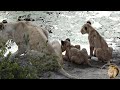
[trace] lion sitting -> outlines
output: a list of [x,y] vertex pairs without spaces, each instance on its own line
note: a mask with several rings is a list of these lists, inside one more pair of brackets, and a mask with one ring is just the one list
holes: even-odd
[[70,41],[66,39],[65,41],[61,40],[61,43],[63,51],[66,50],[66,55],[65,53],[64,60],[65,60],[78,64],[86,64],[93,67],[98,67],[96,66],[91,65],[91,63],[89,62],[87,50],[84,48],[81,50],[75,47],[71,46],[71,45]]
[[112,49],[108,47],[108,45],[102,36],[91,26],[91,22],[90,21],[86,21],[88,22],[82,26],[81,31],[82,34],[88,34],[88,38],[90,47],[90,59],[93,55],[93,50],[95,53],[94,54],[97,58],[98,56],[98,59],[107,62],[105,61],[110,62],[110,60],[112,57],[112,52],[113,50]]
[[39,27],[32,24],[31,23],[31,22],[24,21],[21,21],[12,23],[8,22],[10,23],[5,23],[5,24],[1,22],[0,25],[0,40],[5,41],[7,42],[10,38],[11,39],[18,45],[18,50],[16,54],[16,56],[19,56],[24,53],[29,54],[29,53],[32,49],[32,51],[37,51],[41,53],[46,53],[50,55],[57,56],[58,58],[57,57],[58,64],[60,68],[58,71],[62,74],[69,78],[72,78],[77,79],[75,78],[79,79],[78,78],[70,75],[65,71],[60,63],[61,59],[60,61],[61,58],[58,57],[58,55],[52,45],[49,41],[43,30]]
[[107,60],[111,60],[112,59],[112,55],[113,49],[112,47],[109,47],[105,50],[101,48],[99,48],[95,49],[94,53],[95,55],[98,59],[99,60],[103,62],[107,62]]

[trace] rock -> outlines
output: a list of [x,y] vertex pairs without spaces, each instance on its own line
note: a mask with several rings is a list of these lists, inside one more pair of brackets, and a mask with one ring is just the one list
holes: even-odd
[[2,23],[8,23],[7,20],[3,20]]

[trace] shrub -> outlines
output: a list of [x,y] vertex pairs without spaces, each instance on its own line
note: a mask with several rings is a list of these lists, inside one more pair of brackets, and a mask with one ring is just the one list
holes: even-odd
[[37,73],[39,76],[40,77],[44,72],[51,71],[55,71],[59,69],[59,66],[57,60],[58,57],[48,54],[45,54],[42,56],[35,57],[37,56],[33,57],[35,56],[28,56],[29,58],[30,63],[31,61],[32,66],[34,66],[36,68],[37,72]]
[[35,78],[33,79],[37,78],[37,71],[35,69],[28,66],[23,67],[16,61],[18,60],[13,59],[15,60],[10,60],[11,53],[8,54],[7,57],[4,57],[4,54],[6,50],[4,46],[1,50],[0,55],[1,60],[0,63],[0,79],[31,79]]
[[40,78],[40,77],[44,72],[49,71],[54,71],[58,69],[59,67],[57,60],[58,57],[47,53],[45,53],[42,55],[38,54],[40,52],[36,52],[38,53],[36,54],[28,55],[24,55],[19,57],[12,60],[10,59],[11,55],[11,53],[9,53],[5,58],[4,55],[6,51],[6,49],[4,45],[1,49],[0,54],[0,79],[36,79]]

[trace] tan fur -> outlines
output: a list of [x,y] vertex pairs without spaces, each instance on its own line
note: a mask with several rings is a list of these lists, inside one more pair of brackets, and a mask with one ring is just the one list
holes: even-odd
[[81,49],[80,45],[71,45],[71,47],[76,48],[80,50]]
[[62,66],[63,64],[62,51],[61,46],[59,42],[55,40],[55,41],[52,42],[52,45],[55,51],[60,59],[60,61],[59,61]]
[[92,65],[91,65],[88,59],[88,54],[86,49],[84,48],[81,50],[78,49],[74,47],[71,47],[71,45],[69,41],[68,40],[62,41],[64,40],[61,41],[62,47],[63,48],[65,48],[66,52],[65,56],[64,57],[65,60],[70,61],[77,64],[86,64],[90,66],[94,66]]
[[[33,25],[29,22],[23,21],[19,21],[21,22],[9,23],[4,24],[0,23],[4,28],[1,28],[0,26],[0,39],[4,40],[5,41],[10,40],[8,39],[12,39],[18,46],[18,51],[17,56],[21,55],[23,53],[29,52],[30,50],[42,52],[40,53],[47,53],[54,56],[58,56],[52,45],[47,38],[45,34],[41,28],[37,26]],[[60,58],[57,59],[59,60],[57,60],[60,67],[59,71],[64,75],[69,78],[73,78],[76,79],[76,77],[69,75],[62,67],[59,61],[60,61]]]
[[[81,49],[80,45],[71,45],[70,39],[68,38],[64,41],[69,41],[70,42],[70,46],[76,48],[80,50]],[[66,49],[67,48],[63,45],[61,45],[62,51],[63,53]]]
[[[76,46],[72,45],[71,44],[70,39],[68,38],[64,41],[63,42],[69,42],[70,44],[71,49],[72,48],[76,48],[80,50],[81,49],[80,45],[74,45]],[[66,47],[67,48],[65,44],[63,46],[62,42],[62,40],[61,43],[62,45],[61,46],[62,52],[66,51]],[[63,54],[63,60],[68,60],[66,53],[65,54],[64,56]]]
[[[74,47],[80,50],[81,49],[80,45],[71,45],[71,47]],[[66,40],[70,42],[71,44],[71,42],[70,38],[66,38]]]
[[49,31],[45,30],[42,29],[44,33],[48,40],[48,32]]
[[[48,40],[48,31],[44,29],[40,28],[42,29],[44,33]],[[26,21],[23,19],[18,18],[18,22],[21,21]],[[28,20],[27,22],[29,22]]]
[[[103,56],[101,57],[105,59],[102,61],[110,61],[109,57],[110,59],[111,57],[111,55],[109,56],[109,53],[112,53],[110,52],[109,51],[108,45],[102,36],[92,27],[90,23],[87,23],[83,25],[81,29],[81,33],[84,34],[88,34],[88,38],[90,47],[90,57],[94,56],[93,55],[93,50],[96,49],[97,51],[98,55],[99,53],[98,52],[101,52]],[[103,53],[105,50],[105,52],[107,54],[103,55],[102,51]],[[98,56],[99,58],[99,55]]]
[[119,72],[119,68],[115,65],[110,65],[108,68],[108,75],[110,79],[114,79],[117,75],[118,77]]
[[99,58],[97,59],[103,62],[109,62],[107,61],[112,59],[112,55],[113,49],[112,47],[108,47],[107,49],[97,48],[95,50],[95,56]]

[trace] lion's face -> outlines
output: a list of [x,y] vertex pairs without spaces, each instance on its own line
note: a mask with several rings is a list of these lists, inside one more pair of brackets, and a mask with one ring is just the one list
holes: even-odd
[[5,46],[5,44],[7,41],[6,37],[8,36],[4,33],[4,24],[2,23],[0,23],[0,49],[4,44]]
[[88,23],[87,23],[83,25],[81,29],[81,33],[84,34],[88,33],[89,31],[90,24]]
[[69,46],[70,48],[70,44],[71,45],[69,40],[64,40],[66,41],[61,40],[61,44],[62,52],[64,52]]
[[12,35],[11,32],[12,31],[15,29],[13,27],[14,25],[6,23],[0,23],[0,40],[4,41],[8,41],[9,39],[13,39],[9,37],[11,36]]

